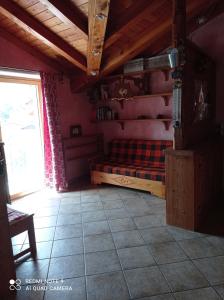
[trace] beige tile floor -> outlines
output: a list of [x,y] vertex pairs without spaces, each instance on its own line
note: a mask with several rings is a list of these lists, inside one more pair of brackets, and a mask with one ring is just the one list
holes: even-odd
[[[103,300],[124,300],[128,299],[155,300],[209,300],[224,299],[224,238],[189,231],[165,225],[165,201],[143,192],[109,186],[103,186],[98,188],[87,188],[80,191],[56,194],[46,191],[28,196],[13,203],[14,208],[35,213],[35,228],[38,254],[36,262],[29,257],[17,262],[17,277],[22,280],[22,289],[18,292],[17,299],[30,299]],[[15,252],[26,248],[28,242],[26,234],[22,234],[13,239],[13,247]],[[29,279],[39,280],[39,283],[27,284]]]

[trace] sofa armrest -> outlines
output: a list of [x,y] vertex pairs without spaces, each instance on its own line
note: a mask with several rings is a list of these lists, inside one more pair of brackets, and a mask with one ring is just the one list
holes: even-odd
[[91,166],[97,163],[99,163],[106,160],[108,158],[105,156],[101,153],[97,154],[88,159],[88,161],[91,169]]

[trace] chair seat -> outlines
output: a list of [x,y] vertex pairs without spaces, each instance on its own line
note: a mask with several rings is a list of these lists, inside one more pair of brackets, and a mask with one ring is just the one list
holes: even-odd
[[7,206],[8,218],[10,224],[12,224],[12,222],[19,221],[19,220],[25,218],[23,217],[27,217],[30,216],[24,213],[11,208],[8,204]]

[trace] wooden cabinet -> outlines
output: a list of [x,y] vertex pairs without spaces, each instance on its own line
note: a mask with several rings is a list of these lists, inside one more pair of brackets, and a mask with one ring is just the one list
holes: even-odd
[[103,153],[103,138],[102,133],[98,135],[85,135],[77,137],[67,138],[63,138],[63,151],[65,166],[65,173],[68,184],[70,187],[79,177],[83,177],[89,174],[89,159],[94,157]]
[[9,227],[7,211],[7,205],[6,207],[8,196],[7,178],[6,171],[5,158],[3,146],[3,143],[0,142],[0,230],[0,287],[0,299],[7,299],[7,295],[9,294],[9,279],[16,279],[13,255],[12,248],[11,240],[9,231]]
[[210,208],[214,207],[217,203],[217,199],[221,192],[222,170],[222,148],[221,143],[212,141],[202,145],[196,149],[188,150],[176,150],[170,149],[166,151],[166,194],[167,216],[167,224],[173,225],[192,230],[197,230],[202,227]]

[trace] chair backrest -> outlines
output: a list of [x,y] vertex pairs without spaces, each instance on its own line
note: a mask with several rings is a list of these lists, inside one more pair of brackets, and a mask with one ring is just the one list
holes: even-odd
[[148,140],[126,139],[115,139],[110,142],[109,147],[109,160],[115,161],[119,163],[126,162],[130,164],[139,165],[147,167],[164,168],[165,166],[165,156],[164,149],[172,147],[173,144],[172,141],[166,140]]

